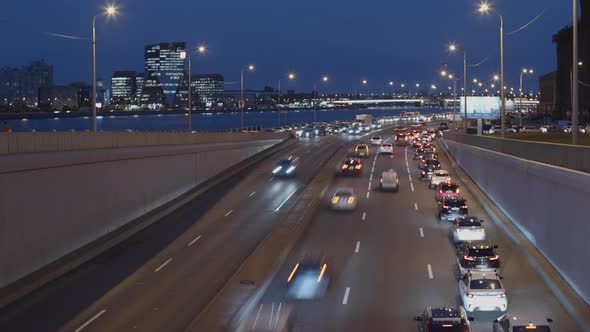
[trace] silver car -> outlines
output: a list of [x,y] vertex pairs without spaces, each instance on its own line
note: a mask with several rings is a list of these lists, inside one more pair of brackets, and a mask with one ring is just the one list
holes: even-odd
[[357,196],[352,188],[338,188],[332,198],[331,203],[332,209],[342,211],[351,211],[355,209],[357,204]]
[[454,243],[459,243],[465,241],[469,241],[486,240],[486,234],[485,230],[482,225],[483,220],[479,220],[478,218],[470,216],[464,216],[462,217],[457,217],[452,221],[452,225],[450,231],[451,237]]

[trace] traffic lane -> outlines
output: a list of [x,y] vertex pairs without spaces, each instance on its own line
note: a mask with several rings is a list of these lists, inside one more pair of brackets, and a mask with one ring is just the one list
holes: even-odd
[[[507,290],[508,297],[509,313],[516,315],[521,312],[530,312],[534,310],[546,315],[554,320],[553,326],[558,330],[569,331],[579,331],[580,329],[575,323],[548,287],[543,281],[541,276],[535,271],[527,259],[497,225],[492,221],[490,217],[452,170],[444,154],[440,154],[441,163],[444,169],[449,171],[453,180],[462,185],[461,192],[462,196],[466,198],[469,209],[469,214],[476,216],[484,220],[483,225],[486,231],[487,239],[499,246],[498,252],[502,263],[501,274],[504,278],[503,283]],[[427,214],[432,214],[434,222],[431,228],[435,233],[439,230],[437,237],[444,238],[451,249],[454,259],[455,255],[454,247],[449,236],[449,222],[436,222],[435,215],[437,211],[434,196],[434,190],[429,190],[426,183],[421,191],[425,202],[425,206],[432,206]],[[472,324],[477,331],[492,331],[491,321],[498,317],[500,313],[477,313],[469,314],[476,319]],[[459,276],[456,262],[449,270],[441,270],[441,275]],[[458,297],[458,282],[455,278],[455,289],[457,293],[457,304],[461,303]]]
[[[261,185],[266,189],[259,189],[257,194],[251,197],[245,198],[249,190],[235,189],[242,194],[236,198],[239,202],[231,201],[231,194],[196,223],[194,227],[155,257],[128,282],[118,287],[68,325],[64,330],[73,328],[93,317],[93,313],[100,312],[101,308],[110,307],[110,312],[118,312],[117,317],[112,317],[107,313],[87,328],[91,330],[118,330],[146,324],[145,329],[159,327],[169,330],[184,328],[186,323],[212,298],[227,278],[249,254],[278,218],[275,208],[280,200],[288,198],[290,190],[294,191],[299,185],[292,182],[274,181],[268,183],[265,175],[260,177]],[[305,157],[311,162],[301,164],[300,172],[316,168],[317,161],[322,160],[323,156],[329,154],[326,149],[318,148]],[[164,285],[175,285],[171,288],[163,286],[141,290],[136,284],[149,284],[153,273],[159,273],[158,283]],[[187,254],[188,244],[199,237],[199,248],[208,245],[214,246],[212,250],[199,249],[204,252]],[[168,299],[166,308],[162,307],[160,299],[168,294],[182,292],[174,297],[173,303]],[[190,290],[194,282],[199,286],[195,293]],[[165,326],[160,326],[158,322],[175,320]],[[179,311],[191,307],[182,318]],[[223,255],[223,259],[210,261],[209,257],[217,257]],[[158,312],[145,317],[153,308],[157,308]],[[328,147],[337,148],[337,142],[332,142]],[[166,309],[170,309],[172,316],[167,317]],[[207,289],[203,289],[203,285],[208,285]],[[232,211],[231,206],[237,207]],[[165,264],[160,271],[161,264]],[[118,318],[125,317],[124,321]],[[234,241],[239,237],[240,241]]]
[[[310,145],[304,142],[297,142],[277,154],[262,162],[256,168],[251,168],[207,192],[118,245],[78,268],[6,307],[0,313],[0,331],[31,331],[56,330],[125,279],[185,231],[211,207],[218,203],[233,192],[241,192],[257,183],[260,176],[266,173],[282,156],[297,153]],[[65,298],[62,294],[69,294]]]

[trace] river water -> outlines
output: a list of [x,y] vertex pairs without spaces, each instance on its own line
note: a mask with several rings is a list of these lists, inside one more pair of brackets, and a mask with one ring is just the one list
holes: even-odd
[[[97,117],[97,127],[99,131],[120,131],[124,130],[145,131],[171,131],[188,130],[188,114],[155,114],[153,115],[133,115],[101,116]],[[92,128],[92,117],[86,117],[62,118],[56,117],[47,119],[31,119],[9,120],[9,126],[14,131],[84,131]],[[399,115],[403,111],[416,111],[426,114],[445,112],[450,110],[441,108],[371,108],[367,109],[337,110],[317,110],[317,121],[353,120],[357,114],[371,114],[376,117]],[[193,130],[202,131],[221,131],[240,127],[241,117],[240,112],[227,112],[225,113],[197,113],[192,115]],[[244,112],[244,122],[246,127],[253,126],[260,126],[264,128],[271,128],[279,126],[279,113],[267,111],[263,112]],[[289,112],[280,114],[280,126],[296,123],[308,123],[313,121],[313,110],[289,110]]]

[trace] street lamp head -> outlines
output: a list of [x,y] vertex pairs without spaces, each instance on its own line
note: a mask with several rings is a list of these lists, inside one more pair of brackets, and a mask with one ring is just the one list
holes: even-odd
[[474,78],[473,81],[473,83],[478,83],[478,79]]
[[493,78],[494,82],[495,81],[501,80],[500,79],[499,75],[494,75]]
[[251,64],[252,65],[248,65],[247,69],[250,71],[253,71],[255,68],[255,66]]
[[111,4],[112,5],[108,5],[105,9],[105,15],[109,16],[113,16],[117,14],[117,8],[116,6]]
[[490,11],[490,5],[486,2],[481,2],[478,11],[481,13],[486,13]]
[[405,84],[403,83],[399,86],[401,86],[401,88],[405,88]]
[[583,66],[583,62],[581,61],[579,61],[578,64],[578,66]]
[[416,83],[416,86],[417,88],[421,86],[420,85],[419,83]]
[[362,80],[362,84],[365,85],[369,82],[366,80]]
[[323,82],[327,82],[329,80],[328,76],[323,76],[322,79]]
[[447,71],[446,70],[442,70],[441,72],[441,76],[445,77],[446,75],[447,77]]
[[484,86],[483,85],[482,82],[479,82],[478,85],[480,87]]
[[393,86],[394,84],[393,80],[392,82],[391,80],[389,83],[389,86]]
[[207,50],[207,47],[204,45],[202,44],[197,47],[197,53],[200,54],[205,54]]
[[526,73],[524,74],[528,73],[528,69],[524,68],[523,71],[523,73]]
[[437,89],[436,85],[432,84],[434,85],[431,85],[431,89],[436,90]]
[[450,74],[449,73],[448,78],[452,80],[453,78],[454,80],[454,75],[452,74]]
[[288,75],[288,79],[291,80],[295,79],[295,74],[293,73],[289,73]]
[[495,88],[495,84],[491,84],[490,86],[491,88]]
[[457,51],[457,45],[453,43],[451,43],[450,45],[449,43],[448,49],[450,52],[454,52]]

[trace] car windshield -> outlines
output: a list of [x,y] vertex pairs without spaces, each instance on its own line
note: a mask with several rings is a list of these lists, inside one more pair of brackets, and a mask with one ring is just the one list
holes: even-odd
[[383,144],[382,147],[386,147],[389,148],[393,146],[390,144]]
[[436,172],[435,175],[440,177],[444,177],[449,176],[449,173],[445,172]]
[[453,191],[457,189],[457,185],[446,184],[442,184],[440,187],[441,190],[444,191]]
[[375,136],[377,137],[374,137],[371,139],[376,140],[381,140],[381,137],[379,136]]
[[532,331],[539,332],[551,332],[551,329],[547,326],[540,326],[538,324],[534,330],[529,327],[528,330],[526,326],[514,326],[512,332],[528,332]]
[[492,290],[501,289],[502,287],[499,281],[498,280],[488,279],[481,279],[479,280],[471,280],[470,285],[470,289],[481,290]]
[[462,200],[450,200],[446,202],[446,205],[452,207],[460,207],[464,206],[464,201]]
[[458,225],[460,227],[481,227],[481,223],[479,221],[468,219],[463,219],[463,218],[459,220]]
[[478,248],[479,249],[474,248],[470,248],[468,254],[468,256],[473,257],[491,257],[495,256],[495,252],[494,252],[493,248],[482,248],[484,249]]

